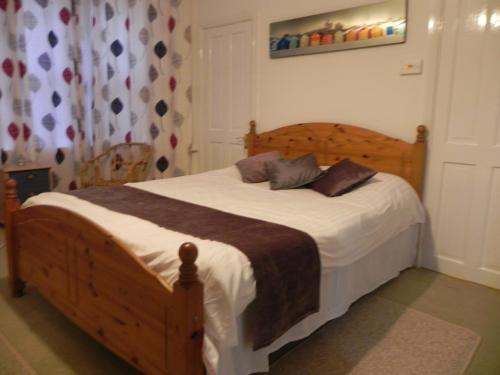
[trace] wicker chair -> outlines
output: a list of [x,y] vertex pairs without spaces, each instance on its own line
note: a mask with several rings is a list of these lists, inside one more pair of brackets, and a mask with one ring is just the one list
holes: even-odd
[[93,159],[82,163],[80,170],[80,174],[81,186],[84,188],[94,186],[108,186],[121,185],[130,182],[138,182],[146,179],[151,164],[152,152],[152,146],[144,143],[123,143],[112,146],[105,152]]

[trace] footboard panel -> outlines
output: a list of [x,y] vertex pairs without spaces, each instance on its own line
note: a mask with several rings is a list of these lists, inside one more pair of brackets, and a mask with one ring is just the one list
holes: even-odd
[[48,300],[89,334],[134,366],[147,374],[200,375],[204,372],[201,357],[201,344],[203,336],[203,304],[202,284],[197,280],[195,263],[197,249],[191,244],[184,244],[180,252],[182,263],[179,281],[172,286],[168,285],[147,267],[119,241],[94,224],[69,211],[53,207],[38,206],[12,212],[8,225],[8,248],[12,286],[27,282],[36,287]]

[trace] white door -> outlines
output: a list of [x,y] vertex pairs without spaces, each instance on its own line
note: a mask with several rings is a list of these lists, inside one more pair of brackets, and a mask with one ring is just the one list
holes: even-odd
[[245,157],[244,142],[244,136],[248,131],[248,125],[251,119],[252,105],[252,69],[253,61],[252,24],[249,20],[240,23],[224,26],[203,29],[203,65],[204,73],[202,77],[202,126],[201,159],[204,170],[223,168],[231,165],[238,160]]
[[440,65],[432,140],[427,202],[430,211],[433,242],[433,247],[425,247],[424,266],[449,274],[494,287],[500,288],[500,45],[500,0],[445,0],[443,37],[441,45]]

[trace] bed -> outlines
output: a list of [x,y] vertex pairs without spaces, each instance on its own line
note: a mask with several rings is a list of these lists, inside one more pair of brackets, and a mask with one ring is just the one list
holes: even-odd
[[[305,337],[327,321],[344,313],[352,302],[390,279],[414,263],[418,233],[418,225],[423,219],[423,211],[416,195],[420,194],[425,162],[425,127],[418,127],[416,143],[411,144],[359,127],[326,123],[292,125],[258,135],[253,121],[246,139],[249,156],[278,149],[286,159],[313,152],[320,165],[329,166],[345,157],[380,171],[376,183],[367,184],[351,195],[334,201],[336,212],[348,206],[361,210],[381,194],[402,198],[391,206],[374,206],[374,211],[389,210],[388,218],[407,211],[407,220],[393,220],[370,229],[374,224],[364,227],[366,235],[358,235],[348,229],[338,234],[337,256],[322,257],[321,290],[321,307],[319,312],[304,319],[270,345],[255,351],[249,346],[245,327],[248,323],[247,311],[254,296],[251,266],[240,253],[220,250],[222,255],[215,259],[207,256],[214,242],[176,234],[165,237],[150,223],[124,215],[106,212],[103,208],[54,192],[30,199],[20,210],[13,180],[6,183],[6,220],[10,285],[13,297],[21,297],[26,281],[34,286],[52,303],[89,334],[141,371],[148,374],[198,375],[203,373],[244,374],[267,370],[267,354],[292,341]],[[257,204],[246,205],[237,203],[271,200],[285,208],[287,201],[297,199],[316,203],[318,219],[329,214],[321,212],[325,198],[312,191],[288,191],[276,196],[263,184],[249,186],[238,181],[237,170],[233,168],[171,180],[133,184],[136,188],[208,206],[228,205],[239,214],[272,221],[285,220],[286,225],[302,228],[308,220],[298,217],[296,205],[290,205],[285,219],[273,210]],[[225,289],[217,284],[225,277],[238,280],[234,283]],[[316,231],[316,238],[322,237],[313,220],[305,230]],[[380,219],[369,215],[367,223],[379,223]],[[220,193],[228,185],[233,194]],[[161,252],[163,247],[171,249],[167,256]],[[179,257],[172,253],[179,246]],[[216,297],[219,293],[225,297],[219,301]],[[147,234],[147,242],[139,237]],[[210,276],[219,272],[220,278]],[[223,269],[232,269],[226,275]]]

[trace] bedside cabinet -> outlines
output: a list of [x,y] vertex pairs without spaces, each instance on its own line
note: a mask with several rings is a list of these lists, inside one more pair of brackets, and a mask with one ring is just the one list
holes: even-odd
[[14,179],[17,183],[17,192],[18,198],[21,204],[30,197],[43,192],[51,191],[50,167],[36,164],[26,164],[21,166],[17,165],[7,166],[0,170],[0,224],[4,224],[5,188],[5,181],[8,179]]

